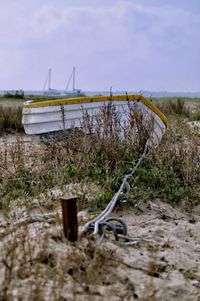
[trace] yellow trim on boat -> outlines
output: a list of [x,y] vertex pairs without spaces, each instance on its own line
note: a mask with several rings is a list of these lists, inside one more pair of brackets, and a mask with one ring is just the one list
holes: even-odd
[[72,98],[53,100],[48,101],[34,102],[24,103],[23,107],[26,108],[34,108],[50,106],[65,105],[79,104],[88,103],[98,102],[113,101],[125,101],[123,100],[132,101],[139,101],[141,102],[150,109],[162,119],[166,126],[168,122],[166,116],[154,105],[147,99],[141,95],[114,95],[112,96],[104,96],[84,97]]

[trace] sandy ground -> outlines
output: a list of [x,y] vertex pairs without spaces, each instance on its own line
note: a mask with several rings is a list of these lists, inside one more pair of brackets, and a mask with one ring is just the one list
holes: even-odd
[[[26,217],[8,222],[1,221],[0,228],[0,247],[1,251],[0,258],[0,300],[7,300],[129,300],[173,300],[190,301],[200,300],[200,216],[183,212],[179,209],[173,208],[169,205],[156,201],[155,203],[149,202],[140,206],[135,212],[117,212],[118,216],[122,216],[127,223],[130,236],[140,238],[139,244],[134,246],[125,246],[122,241],[116,242],[110,234],[100,244],[93,236],[80,238],[78,242],[73,244],[66,241],[63,235],[62,227],[57,216],[53,214],[45,218],[40,215]],[[84,219],[90,218],[85,215]]]
[[[5,220],[0,213],[0,300],[42,300],[65,300],[69,301],[76,300],[92,300],[96,301],[107,300],[175,301],[200,301],[200,207],[196,207],[192,213],[186,213],[180,208],[174,208],[168,204],[156,200],[152,202],[142,203],[135,211],[117,211],[116,215],[122,217],[127,224],[130,237],[139,237],[139,244],[130,246],[124,245],[122,241],[116,242],[110,234],[98,245],[99,237],[95,238],[91,235],[87,237],[80,237],[78,242],[72,244],[64,239],[61,222],[60,211],[43,214],[36,211],[27,213],[26,210],[21,210],[19,215],[11,214],[9,220]],[[21,143],[17,144],[16,139],[24,140],[22,151],[30,155],[33,145],[40,151],[41,144],[25,136],[17,138],[10,135],[8,138],[0,137],[0,144],[1,149],[9,144],[12,150],[14,145],[21,147]],[[80,217],[80,225],[87,221],[91,216],[86,214]],[[18,150],[12,152],[9,161],[15,162]],[[33,156],[30,163],[35,164]],[[59,191],[55,197],[59,197]]]

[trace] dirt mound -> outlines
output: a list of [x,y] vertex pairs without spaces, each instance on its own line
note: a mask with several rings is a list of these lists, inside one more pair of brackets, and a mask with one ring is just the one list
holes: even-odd
[[102,243],[98,245],[95,240],[90,237],[80,239],[77,243],[73,244],[66,241],[62,233],[62,227],[59,223],[56,214],[41,215],[25,217],[17,221],[1,222],[0,227],[0,246],[1,250],[0,259],[0,300],[110,300],[192,300],[200,300],[200,267],[199,263],[200,241],[199,233],[200,229],[200,217],[185,213],[173,208],[169,205],[158,202],[153,203],[149,202],[140,207],[137,212],[121,213],[128,226],[130,236],[140,237],[142,241],[136,246],[126,246],[111,239],[104,239]]

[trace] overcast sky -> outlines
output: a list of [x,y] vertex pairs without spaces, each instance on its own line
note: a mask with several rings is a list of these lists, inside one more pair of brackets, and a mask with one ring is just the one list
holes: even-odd
[[108,90],[112,86],[113,90],[200,91],[200,0],[5,0],[0,0],[0,90],[9,89],[42,89],[50,66],[52,70],[52,88],[65,88],[69,76],[75,64],[77,72],[77,87],[86,90]]

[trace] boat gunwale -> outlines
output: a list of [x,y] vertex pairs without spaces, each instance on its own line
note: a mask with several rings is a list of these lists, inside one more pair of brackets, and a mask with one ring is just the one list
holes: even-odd
[[139,95],[135,94],[137,95],[123,95],[103,96],[85,97],[73,98],[61,99],[46,101],[36,102],[28,101],[23,104],[24,109],[25,108],[32,108],[45,107],[52,106],[67,105],[80,104],[98,102],[102,102],[111,101],[109,102],[116,101],[135,101],[140,102],[142,103],[160,117],[160,119],[165,123],[166,127],[168,123],[166,116],[150,101],[143,96]]

